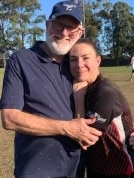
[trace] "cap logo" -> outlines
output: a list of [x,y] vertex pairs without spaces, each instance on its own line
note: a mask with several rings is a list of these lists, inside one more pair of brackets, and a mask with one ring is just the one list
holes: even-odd
[[62,5],[65,6],[67,11],[69,11],[73,9],[71,8],[76,8],[76,5],[64,4]]

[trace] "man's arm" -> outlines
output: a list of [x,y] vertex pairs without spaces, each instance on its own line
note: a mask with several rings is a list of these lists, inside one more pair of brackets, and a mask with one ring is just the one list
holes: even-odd
[[89,125],[93,123],[94,121],[90,119],[78,118],[80,119],[73,119],[69,121],[58,120],[50,118],[44,117],[39,116],[23,112],[19,110],[15,109],[2,109],[1,111],[1,115],[3,127],[4,129],[16,131],[26,134],[39,136],[56,135],[62,135],[67,136],[73,139],[79,143],[83,149],[87,149],[88,146],[95,144],[101,134],[101,132],[89,126]]

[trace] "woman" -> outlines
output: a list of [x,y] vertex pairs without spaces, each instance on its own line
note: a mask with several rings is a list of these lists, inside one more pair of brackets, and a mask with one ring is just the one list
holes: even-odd
[[101,58],[94,43],[90,41],[84,39],[80,39],[72,48],[69,54],[70,62],[70,69],[73,76],[75,80],[74,83],[74,94],[76,110],[76,117],[96,118],[96,122],[92,126],[103,131],[103,134],[95,145],[82,152],[82,158],[79,167],[77,176],[80,178],[84,177],[84,168],[87,167],[87,177],[96,178],[101,178],[99,177],[108,178],[124,178],[132,176],[133,170],[133,164],[132,162],[133,152],[131,148],[128,143],[128,139],[133,128],[132,115],[128,104],[126,99],[118,87],[109,80],[105,78],[100,74],[99,67],[101,62]]

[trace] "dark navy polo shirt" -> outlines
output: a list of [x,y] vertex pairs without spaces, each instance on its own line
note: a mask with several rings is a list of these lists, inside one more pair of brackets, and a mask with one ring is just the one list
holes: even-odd
[[[74,106],[72,91],[72,87],[71,76],[70,74],[68,60],[63,60],[63,63],[60,64],[54,61],[50,58],[41,49],[37,43],[33,48],[29,49],[22,49],[17,52],[13,53],[7,63],[1,100],[1,109],[7,108],[14,109],[18,109],[30,113],[37,115],[51,117],[57,119],[66,120],[70,120],[73,118]],[[65,176],[68,177],[74,177],[78,163],[80,154],[80,148],[76,142],[65,136],[46,136],[42,137],[36,136],[32,136],[16,132],[15,139],[15,175],[20,178],[36,178],[59,177]]]

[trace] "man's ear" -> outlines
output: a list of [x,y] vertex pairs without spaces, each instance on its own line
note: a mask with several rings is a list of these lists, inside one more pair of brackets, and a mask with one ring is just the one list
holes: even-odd
[[47,19],[46,24],[47,29],[48,27],[49,21]]
[[81,29],[79,35],[80,33],[80,38],[84,36],[85,32],[85,29],[83,28]]

